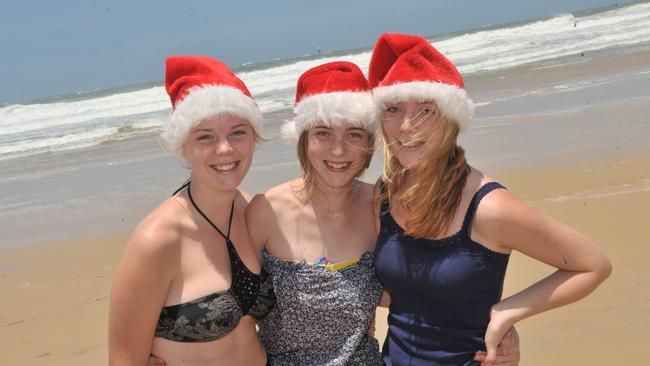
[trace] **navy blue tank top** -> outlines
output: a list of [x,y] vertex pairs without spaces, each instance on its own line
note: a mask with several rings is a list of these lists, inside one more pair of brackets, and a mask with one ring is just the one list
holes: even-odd
[[484,335],[488,323],[491,306],[500,301],[509,255],[493,251],[470,238],[472,219],[482,198],[493,189],[505,188],[496,182],[484,184],[473,196],[460,231],[448,237],[436,240],[407,236],[391,215],[389,205],[384,201],[381,210],[381,226],[376,248],[376,273],[391,294],[391,302],[388,319],[388,333],[383,348],[383,357],[386,365],[480,365],[473,360],[476,351],[485,350]]

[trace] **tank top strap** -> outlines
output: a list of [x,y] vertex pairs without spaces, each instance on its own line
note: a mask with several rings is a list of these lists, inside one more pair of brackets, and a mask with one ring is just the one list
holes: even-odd
[[[384,216],[388,213],[390,212],[390,206],[388,200],[389,199],[382,199],[380,203],[380,207],[379,216],[380,218]],[[383,195],[386,191],[386,185],[384,181],[380,178],[379,182],[380,194],[382,194]]]
[[471,225],[473,219],[476,211],[480,202],[484,196],[496,189],[507,189],[500,184],[496,182],[488,182],[479,188],[475,193],[470,203],[466,213],[461,231],[469,237],[470,233]]

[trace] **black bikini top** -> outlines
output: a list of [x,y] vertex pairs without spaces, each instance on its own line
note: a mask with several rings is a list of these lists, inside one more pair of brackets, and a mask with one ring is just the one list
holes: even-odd
[[231,207],[228,230],[226,235],[201,211],[193,200],[188,182],[180,188],[174,194],[186,186],[190,201],[199,214],[225,239],[229,255],[231,267],[231,285],[230,289],[218,292],[187,302],[162,308],[155,332],[156,337],[181,342],[207,342],[216,340],[226,335],[236,327],[240,319],[245,315],[250,315],[259,320],[268,314],[275,305],[276,299],[270,276],[262,267],[260,275],[254,273],[248,269],[238,255],[232,242],[229,237],[233,217],[234,201]]

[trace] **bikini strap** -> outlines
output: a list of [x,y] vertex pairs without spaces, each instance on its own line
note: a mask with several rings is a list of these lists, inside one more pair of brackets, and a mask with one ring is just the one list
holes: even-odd
[[172,196],[174,196],[186,187],[188,187],[190,183],[190,181],[189,179],[184,183],[177,189],[172,193]]
[[473,219],[476,211],[480,202],[484,196],[496,189],[507,189],[500,184],[496,182],[489,182],[480,187],[475,193],[471,201],[466,213],[461,231],[469,237],[470,233],[471,225]]
[[234,209],[234,198],[231,205],[227,234],[226,236],[207,216],[198,206],[193,199],[191,193],[190,184],[189,180],[185,185],[187,188],[188,196],[192,205],[203,218],[223,237],[228,245],[229,246],[233,245],[229,237],[230,235],[233,217]]

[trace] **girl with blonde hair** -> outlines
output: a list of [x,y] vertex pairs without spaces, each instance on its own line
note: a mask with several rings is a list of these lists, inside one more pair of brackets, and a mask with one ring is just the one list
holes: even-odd
[[[370,63],[369,80],[380,115],[385,157],[381,187],[378,191],[378,236],[375,259],[376,272],[391,296],[388,335],[383,347],[383,358],[387,365],[475,365],[475,351],[486,350],[485,365],[496,363],[497,347],[510,327],[522,319],[578,300],[588,295],[610,274],[611,266],[607,257],[591,239],[529,207],[489,177],[468,165],[463,149],[457,144],[458,134],[468,128],[471,122],[473,106],[465,91],[462,77],[453,64],[423,37],[397,34],[383,34],[376,43]],[[509,255],[513,249],[557,268],[555,273],[513,296],[500,299]]]
[[172,102],[173,112],[163,126],[162,138],[165,146],[182,157],[191,169],[190,181],[155,209],[139,223],[128,242],[113,281],[109,313],[109,365],[146,365],[152,353],[162,358],[170,365],[265,365],[269,361],[256,333],[255,320],[264,317],[273,306],[275,300],[269,277],[261,267],[260,259],[250,243],[244,212],[250,198],[237,188],[251,166],[256,141],[260,141],[261,114],[244,83],[231,72],[225,64],[213,58],[201,56],[176,56],[167,58],[165,86]]

